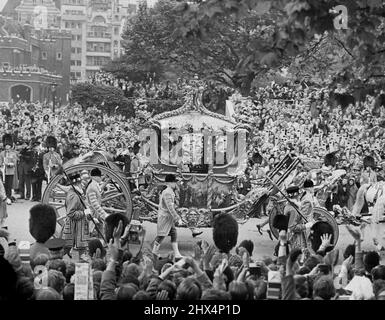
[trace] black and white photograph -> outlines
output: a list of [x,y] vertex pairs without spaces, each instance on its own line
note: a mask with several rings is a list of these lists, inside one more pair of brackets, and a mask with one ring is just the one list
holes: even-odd
[[0,301],[57,300],[88,300],[145,300],[125,305],[145,318],[246,318],[268,299],[270,308],[284,300],[371,300],[385,300],[385,1],[375,0],[0,0]]

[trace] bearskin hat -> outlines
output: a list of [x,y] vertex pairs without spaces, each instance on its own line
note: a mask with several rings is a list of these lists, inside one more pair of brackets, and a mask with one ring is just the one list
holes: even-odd
[[106,224],[105,225],[105,236],[107,243],[113,238],[113,232],[115,227],[116,229],[118,225],[121,220],[123,224],[123,228],[122,233],[125,229],[129,222],[128,218],[125,216],[119,213],[113,213],[115,214],[110,214],[105,220]]
[[224,253],[229,253],[230,250],[235,247],[237,243],[238,233],[238,224],[234,218],[228,214],[222,213],[217,215],[214,219],[213,224],[213,239],[215,244],[218,249]]
[[238,248],[242,247],[246,249],[248,252],[251,257],[253,253],[254,246],[253,242],[250,240],[244,240],[239,244]]
[[[311,239],[312,249],[316,252],[317,252],[322,243],[321,236],[324,234],[330,234],[332,235],[331,240],[331,244],[334,244],[334,231],[331,225],[328,223],[324,221],[318,221],[312,226],[311,231]],[[328,247],[327,251],[331,251],[334,247],[335,246],[332,246]]]
[[99,239],[95,238],[92,238],[88,243],[89,254],[91,257],[96,253],[97,249],[100,249],[101,253],[101,257],[103,258],[105,256],[106,252],[103,246],[103,245]]
[[365,169],[369,167],[372,169],[375,169],[376,166],[374,158],[370,156],[365,156],[367,157],[364,157],[363,161],[363,165]]
[[3,137],[2,141],[4,146],[8,145],[13,146],[13,138],[11,134],[4,134]]
[[330,166],[335,167],[337,162],[337,158],[335,154],[333,153],[328,153],[330,154],[326,154],[324,158],[324,165],[326,166]]
[[289,220],[288,216],[281,214],[279,214],[275,216],[273,220],[273,227],[279,230],[279,231],[283,230],[287,231],[288,230],[288,226]]
[[30,233],[38,243],[44,243],[52,237],[55,232],[56,228],[57,217],[55,209],[52,206],[44,204],[37,204],[30,209],[30,220],[29,229]]
[[135,142],[133,146],[133,151],[135,154],[139,152],[141,147],[140,144],[140,142]]
[[312,180],[308,179],[307,179],[304,181],[303,188],[309,188],[314,187],[314,184]]
[[57,147],[57,139],[53,136],[48,136],[46,139],[46,147],[48,148],[52,148],[56,149]]

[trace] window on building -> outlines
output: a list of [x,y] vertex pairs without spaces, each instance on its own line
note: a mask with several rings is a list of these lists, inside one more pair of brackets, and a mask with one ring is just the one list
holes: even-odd
[[81,53],[82,52],[81,48],[77,48],[77,53]]
[[73,72],[71,72],[70,75],[71,78],[74,79],[75,79],[75,73]]
[[76,78],[81,78],[81,72],[76,72]]
[[46,51],[42,51],[42,60],[47,60],[47,52]]
[[71,48],[71,53],[76,53],[76,51],[74,47]]
[[81,60],[77,60],[76,62],[77,66],[81,66]]
[[81,41],[82,37],[81,35],[77,35],[77,40],[80,41]]
[[114,42],[114,46],[117,47],[118,45],[118,41],[116,39]]
[[115,27],[114,29],[114,33],[115,35],[119,35],[119,27]]
[[56,55],[56,59],[58,60],[62,60],[62,52],[57,52]]
[[75,61],[73,60],[71,60],[70,64],[72,65],[70,66],[75,66]]
[[70,28],[70,23],[69,22],[65,22],[65,28],[68,29]]

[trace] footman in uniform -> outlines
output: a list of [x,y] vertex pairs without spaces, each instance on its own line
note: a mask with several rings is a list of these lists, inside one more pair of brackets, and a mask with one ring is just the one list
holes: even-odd
[[157,227],[157,236],[154,243],[153,250],[154,255],[158,256],[161,243],[168,234],[171,238],[171,242],[174,253],[175,259],[183,258],[179,251],[178,247],[177,238],[177,231],[175,225],[180,219],[178,214],[175,209],[175,194],[174,192],[177,186],[176,176],[172,174],[168,174],[165,178],[165,182],[167,187],[162,193],[160,197],[159,204]]

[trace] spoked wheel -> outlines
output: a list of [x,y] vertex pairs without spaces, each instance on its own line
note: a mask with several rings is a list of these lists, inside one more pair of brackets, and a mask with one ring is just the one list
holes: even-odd
[[[313,210],[313,215],[316,221],[312,229],[315,230],[328,230],[324,233],[332,233],[331,244],[335,246],[337,243],[339,236],[339,230],[338,225],[334,217],[325,209],[321,207],[315,207]],[[274,217],[278,214],[284,214],[276,210],[270,213],[269,219],[269,223],[270,229],[274,237],[278,240],[279,234],[279,230],[273,227]]]
[[[108,214],[119,213],[125,215],[131,222],[132,214],[132,203],[130,190],[124,176],[117,171],[112,170],[104,165],[98,164],[82,163],[84,164],[78,164],[65,169],[68,176],[75,174],[79,174],[84,170],[90,171],[95,168],[99,168],[102,173],[102,180],[101,184],[102,196],[102,207]],[[50,182],[44,192],[42,201],[44,204],[48,204],[54,207],[57,213],[57,225],[55,237],[61,237],[61,234],[66,216],[65,200],[68,191],[72,188],[69,182],[63,173],[54,177]]]

